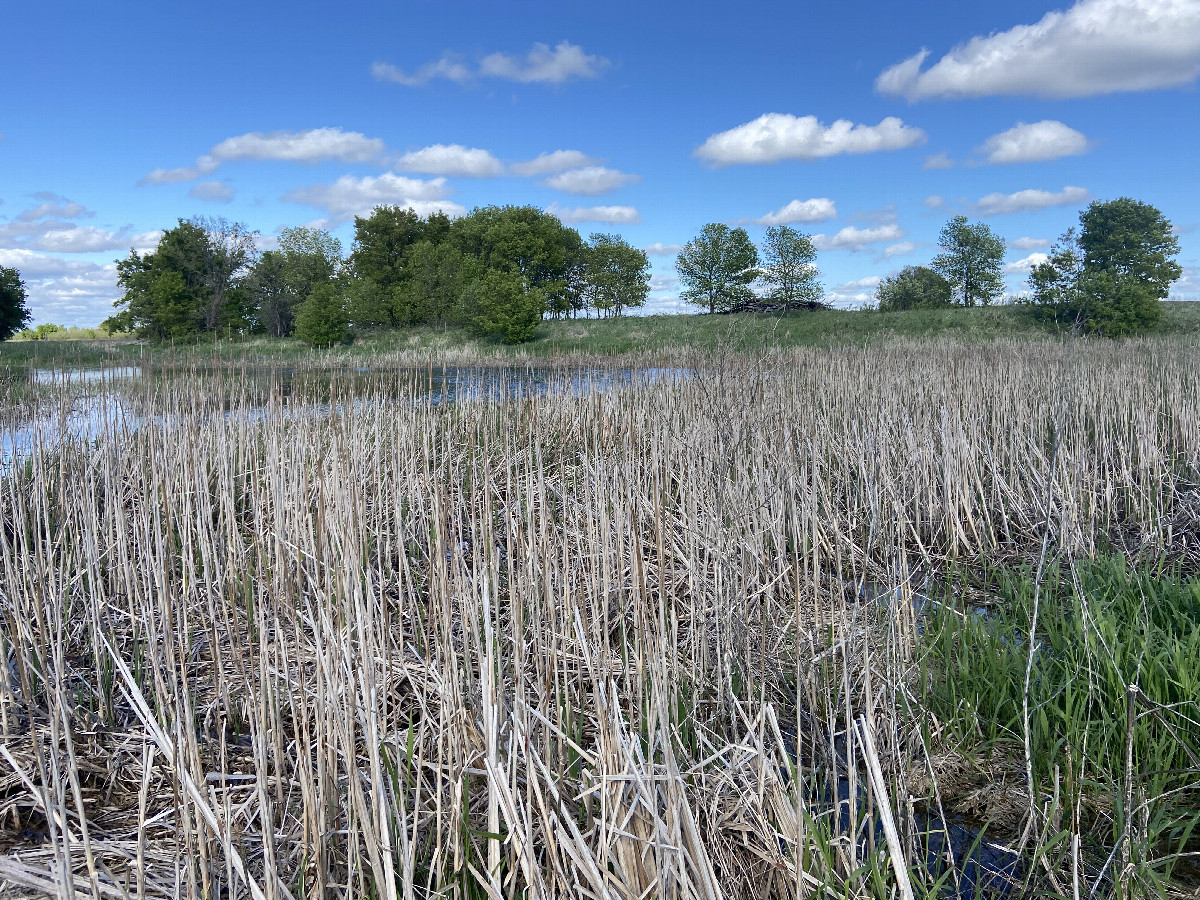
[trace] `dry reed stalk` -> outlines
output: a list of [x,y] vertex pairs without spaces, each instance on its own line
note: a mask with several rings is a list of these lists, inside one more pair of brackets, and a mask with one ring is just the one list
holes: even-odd
[[[0,699],[9,776],[0,782],[0,819],[48,831],[45,846],[5,833],[0,875],[13,890],[147,897],[489,896],[718,898],[871,895],[924,863],[912,842],[907,771],[931,758],[903,713],[916,630],[910,584],[954,564],[1027,558],[1048,532],[1058,551],[1089,556],[1101,541],[1196,563],[1200,498],[1200,351],[1192,344],[1165,341],[1081,346],[923,344],[691,360],[693,372],[576,394],[558,374],[545,394],[500,383],[515,399],[424,400],[427,372],[297,373],[286,382],[232,366],[98,388],[121,405],[82,437],[69,434],[72,399],[0,481],[0,646],[12,659]],[[900,587],[895,603],[862,602],[859,593]]]

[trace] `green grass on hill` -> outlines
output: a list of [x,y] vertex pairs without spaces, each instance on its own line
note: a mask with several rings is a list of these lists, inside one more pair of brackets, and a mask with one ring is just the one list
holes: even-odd
[[[693,349],[746,351],[797,346],[859,345],[892,339],[947,339],[980,343],[998,339],[1043,339],[1056,334],[1018,306],[996,306],[891,312],[836,310],[804,311],[791,314],[677,315],[544,321],[534,339],[516,347],[478,339],[462,329],[422,327],[365,333],[350,346],[315,352],[296,339],[240,338],[172,347],[151,347],[129,339],[101,341],[29,341],[0,343],[0,367],[16,367],[68,361],[80,364],[133,362],[142,359],[232,358],[261,357],[263,362],[311,360],[316,355],[329,362],[407,351],[460,352],[476,355],[551,357],[572,354],[601,355]],[[1157,335],[1200,335],[1200,302],[1167,302]]]

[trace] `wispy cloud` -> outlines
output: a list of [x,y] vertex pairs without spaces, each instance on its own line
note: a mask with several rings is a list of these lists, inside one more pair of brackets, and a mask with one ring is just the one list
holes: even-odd
[[1054,243],[1048,239],[1025,237],[1021,237],[1007,242],[1008,246],[1020,250],[1025,250],[1029,251],[1047,249]]
[[371,65],[372,76],[377,80],[415,87],[441,79],[464,85],[478,78],[491,78],[523,83],[561,84],[574,78],[596,78],[611,64],[605,57],[586,53],[580,46],[565,40],[552,47],[543,43],[536,43],[524,54],[497,52],[485,55],[474,68],[463,61],[461,56],[447,52],[438,60],[426,63],[409,72],[390,63],[376,62]]
[[779,209],[768,213],[754,221],[757,225],[773,226],[823,221],[837,217],[836,205],[831,198],[812,198],[805,200],[794,199]]
[[975,205],[976,212],[984,216],[1033,211],[1058,206],[1079,204],[1088,199],[1089,193],[1086,188],[1075,186],[1067,186],[1057,193],[1038,189],[1027,189],[1008,194],[996,192],[981,197]]
[[566,192],[593,196],[609,192],[641,180],[639,176],[600,166],[588,166],[582,168],[570,169],[551,176],[543,182],[545,186]]
[[229,203],[235,198],[236,190],[226,182],[218,181],[208,181],[195,184],[188,192],[188,196],[207,202]]
[[833,235],[817,234],[812,239],[814,246],[819,250],[847,250],[856,251],[861,250],[868,244],[897,241],[906,236],[906,232],[896,224],[891,223],[876,227],[860,228],[853,226],[846,226]]
[[556,203],[552,203],[545,208],[546,212],[557,217],[564,223],[573,224],[588,222],[611,224],[638,224],[641,220],[640,214],[636,208],[631,206],[600,206],[567,208],[561,207]]
[[551,174],[569,169],[598,165],[601,161],[578,150],[561,149],[542,153],[532,160],[512,164],[509,169],[512,174],[525,177],[533,177]]
[[683,246],[679,244],[665,244],[661,242],[655,242],[643,248],[644,252],[650,255],[677,256],[682,250]]
[[368,137],[358,132],[346,132],[339,128],[317,128],[301,131],[253,132],[225,139],[198,158],[193,165],[170,169],[156,169],[147,174],[138,184],[166,184],[190,181],[214,173],[222,163],[238,160],[276,160],[310,164],[333,160],[350,163],[361,163],[377,159],[386,147],[381,139]]

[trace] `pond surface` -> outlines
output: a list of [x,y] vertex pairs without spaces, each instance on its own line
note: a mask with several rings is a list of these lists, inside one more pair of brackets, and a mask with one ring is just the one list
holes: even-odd
[[[279,368],[214,368],[166,369],[125,366],[106,368],[97,367],[39,368],[7,373],[32,387],[33,402],[14,406],[0,401],[0,474],[11,469],[13,462],[39,446],[52,446],[64,437],[91,441],[118,427],[132,430],[148,420],[164,421],[171,413],[145,413],[147,409],[171,409],[174,399],[198,388],[206,392],[195,414],[233,416],[254,420],[277,414],[290,418],[323,417],[337,411],[377,403],[451,403],[473,401],[498,402],[553,395],[586,396],[659,381],[689,378],[690,370],[661,368],[571,369],[543,367],[500,367],[348,368],[325,370]],[[193,413],[185,403],[179,407],[181,416]]]

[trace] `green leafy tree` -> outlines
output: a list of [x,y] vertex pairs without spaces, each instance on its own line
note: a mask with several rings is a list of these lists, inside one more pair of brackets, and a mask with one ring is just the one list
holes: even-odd
[[513,344],[525,342],[534,336],[545,310],[545,296],[539,288],[530,286],[521,275],[515,272],[494,269],[485,272],[466,288],[463,304],[471,311],[470,325],[477,334],[498,339],[506,343]]
[[156,340],[188,339],[204,332],[214,332],[227,327],[240,329],[245,323],[247,311],[243,308],[247,297],[242,282],[252,268],[255,233],[222,219],[180,220],[176,227],[165,232],[154,251],[142,254],[132,250],[128,258],[117,262],[118,283],[124,290],[123,297],[114,304],[120,311],[104,323],[111,331],[133,330],[140,336]]
[[703,227],[701,234],[686,244],[676,259],[676,269],[683,287],[681,297],[690,303],[708,307],[709,313],[736,311],[757,298],[749,286],[759,277],[757,250],[745,230],[711,222]]
[[644,306],[649,290],[650,262],[646,252],[632,246],[618,235],[596,233],[591,235],[583,250],[583,291],[586,304],[604,314],[621,315],[625,308]]
[[356,277],[370,279],[387,293],[402,282],[410,248],[425,237],[427,223],[411,208],[383,205],[375,207],[368,217],[355,217],[355,234],[350,263]]
[[822,305],[823,290],[819,280],[820,274],[815,262],[817,252],[809,236],[787,226],[772,226],[767,229],[764,245],[762,277],[772,288],[770,296],[773,301],[782,304],[786,312],[801,306],[813,309]]
[[283,229],[278,240],[278,249],[262,253],[251,267],[244,281],[244,287],[252,309],[252,316],[256,329],[282,338],[292,333],[296,309],[318,284],[331,282],[336,278],[342,262],[342,250],[340,241],[325,231],[303,227]]
[[943,252],[933,259],[932,268],[950,282],[953,290],[953,301],[964,306],[989,305],[1004,292],[1002,269],[1006,243],[984,223],[970,224],[965,216],[956,216],[945,225],[940,234],[939,245]]
[[214,332],[226,327],[242,327],[244,310],[240,307],[245,297],[240,288],[240,281],[255,260],[258,232],[247,229],[243,224],[229,221],[221,217],[196,217],[189,221],[194,226],[203,230],[206,239],[194,245],[199,257],[195,262],[197,275],[202,289],[199,294],[204,331]]
[[1168,298],[1171,283],[1181,277],[1182,269],[1174,259],[1179,253],[1179,242],[1165,216],[1154,206],[1125,197],[1110,202],[1094,201],[1080,216],[1079,246],[1084,256],[1084,268],[1091,273],[1106,272],[1117,282],[1135,282],[1158,301]]
[[485,269],[519,275],[529,291],[539,293],[547,309],[569,305],[570,274],[581,255],[582,241],[577,231],[564,225],[554,216],[535,207],[525,206],[488,206],[473,210],[470,214],[455,221],[451,227],[450,238],[465,256],[475,257]]
[[311,293],[301,304],[297,311],[295,333],[298,338],[313,346],[326,347],[347,341],[350,337],[349,316],[346,300],[336,283],[326,282],[316,285]]
[[883,279],[878,286],[876,295],[879,309],[885,311],[935,308],[951,306],[953,288],[949,281],[931,269],[923,266],[907,266],[895,275]]
[[376,329],[391,324],[394,320],[393,302],[389,295],[371,279],[360,277],[352,277],[345,280],[344,287],[347,311],[351,326],[355,331]]
[[302,226],[283,229],[278,238],[278,247],[285,263],[287,280],[297,295],[307,297],[318,284],[333,282],[342,264],[342,246],[340,240],[326,231]]
[[0,341],[7,340],[19,332],[30,322],[32,315],[27,305],[27,293],[19,272],[16,268],[0,266]]
[[295,312],[300,300],[287,277],[287,267],[284,255],[279,250],[271,250],[261,254],[252,267],[244,282],[245,291],[253,310],[252,329],[276,337],[285,337],[293,333]]
[[1113,201],[1092,203],[1080,216],[1080,232],[1070,228],[1053,248],[1046,261],[1032,268],[1029,278],[1030,306],[1044,319],[1088,333],[1117,337],[1149,331],[1161,320],[1161,301],[1169,295],[1170,285],[1183,271],[1173,258],[1179,253],[1178,242],[1167,219],[1155,207],[1126,197]]
[[479,275],[479,265],[475,260],[466,258],[456,247],[447,242],[436,244],[431,241],[422,241],[414,245],[410,254],[406,279],[394,292],[394,317],[400,324],[414,324],[423,323],[441,327],[460,319],[459,301],[465,285]]

